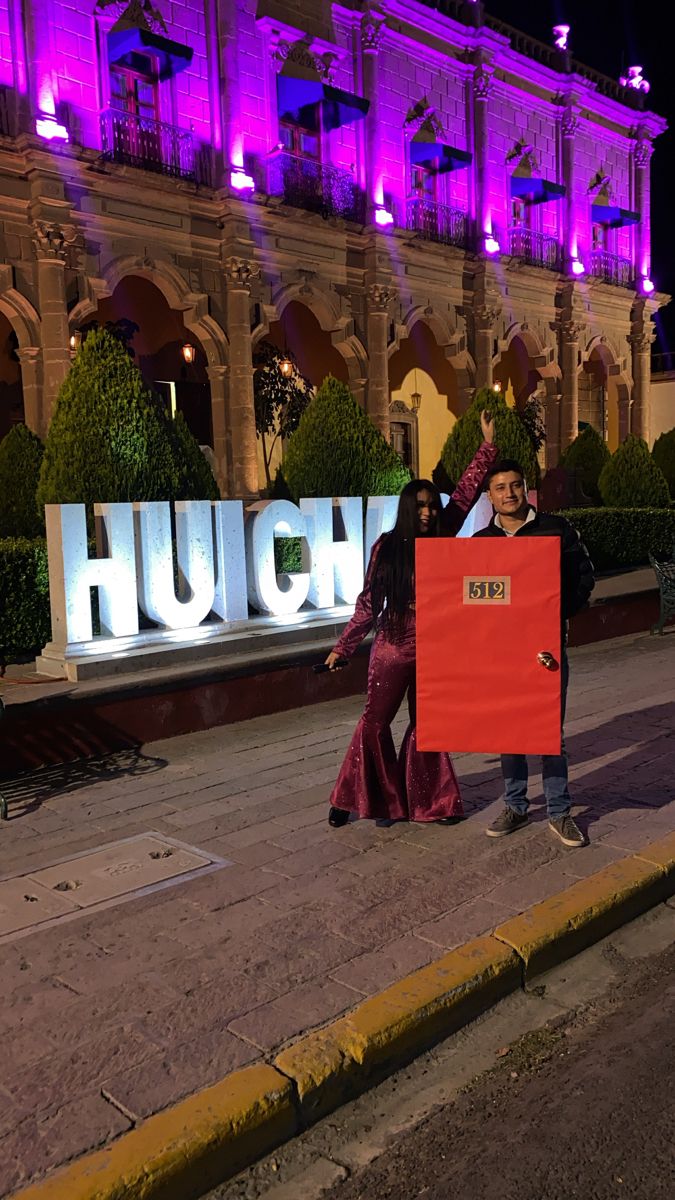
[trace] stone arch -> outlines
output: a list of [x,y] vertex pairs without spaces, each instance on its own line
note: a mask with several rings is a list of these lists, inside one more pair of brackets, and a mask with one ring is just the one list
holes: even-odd
[[10,266],[0,266],[0,313],[19,344],[14,348],[8,341],[6,359],[7,372],[0,383],[4,413],[0,413],[0,438],[6,433],[10,423],[23,419],[28,427],[41,436],[46,435],[46,424],[43,416],[41,396],[41,324],[39,315],[31,303],[13,284],[13,274]]
[[630,429],[631,385],[625,356],[621,355],[615,340],[603,334],[594,336],[589,340],[582,354],[582,361],[579,378],[579,425],[592,424],[605,439],[611,452],[625,439]]
[[345,363],[346,371],[340,375],[360,402],[362,400],[368,372],[368,358],[364,345],[356,334],[353,318],[343,311],[341,299],[335,292],[319,287],[313,282],[301,280],[290,284],[282,284],[272,291],[270,304],[262,306],[261,318],[253,333],[253,344],[269,336],[271,327],[276,323],[284,325],[284,316],[293,304],[301,305],[309,311],[323,333],[327,335],[331,346]]
[[17,336],[20,349],[34,348],[41,346],[41,323],[39,315],[28,299],[12,285],[12,272],[9,266],[0,268],[0,310],[6,317]]
[[493,360],[493,373],[495,381],[501,383],[503,392],[508,402],[513,403],[514,407],[522,408],[531,395],[537,395],[544,403],[559,394],[561,373],[556,357],[556,348],[546,344],[538,331],[527,322],[516,322],[508,326],[498,344],[498,351]]

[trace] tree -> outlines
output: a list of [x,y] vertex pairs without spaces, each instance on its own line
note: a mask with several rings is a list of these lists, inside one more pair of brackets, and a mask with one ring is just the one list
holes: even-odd
[[92,330],[82,344],[60,389],[45,446],[37,497],[40,508],[47,503],[173,500],[191,492],[194,498],[206,498],[200,484],[186,480],[191,471],[184,456],[188,437],[192,440],[197,454],[202,454],[187,430],[176,429],[160,400],[147,388],[137,367],[133,364],[120,341],[107,330]]
[[299,371],[293,359],[289,356],[294,368],[287,379],[282,373],[279,366],[285,357],[275,346],[268,342],[262,342],[257,348],[254,358],[254,398],[256,430],[261,442],[267,489],[272,487],[271,464],[273,453],[278,441],[286,439],[297,429],[300,419],[312,396],[312,385]]
[[288,446],[284,463],[284,475],[293,498],[320,496],[371,496],[397,494],[410,478],[410,472],[351,394],[346,384],[328,375],[306,409]]
[[660,435],[656,440],[652,449],[653,460],[663,473],[668,484],[671,497],[675,501],[675,427],[669,431]]
[[458,480],[471,461],[482,441],[480,415],[482,410],[489,410],[495,417],[495,441],[502,459],[508,458],[517,461],[523,469],[528,485],[533,488],[538,483],[539,473],[535,450],[532,441],[517,412],[508,406],[503,396],[486,387],[477,391],[468,409],[458,420],[446,440],[441,455],[441,462],[450,480]]
[[516,410],[519,417],[531,441],[536,455],[541,450],[546,441],[546,428],[543,402],[536,396],[532,394],[526,402],[522,410]]
[[23,424],[16,424],[0,442],[0,537],[19,537],[34,538],[44,534],[44,524],[36,508],[36,493],[44,449],[41,440]]
[[670,496],[666,478],[650,454],[646,442],[631,433],[617,449],[603,468],[599,480],[599,490],[605,506],[620,508],[640,508],[644,507],[665,508],[670,507]]
[[174,456],[176,461],[178,478],[175,499],[203,499],[216,500],[220,498],[219,490],[210,465],[197,441],[189,429],[182,413],[178,411],[170,427],[172,435]]
[[603,438],[594,427],[588,425],[570,444],[562,454],[559,465],[570,471],[575,471],[586,496],[596,504],[601,504],[602,500],[598,486],[600,475],[604,467],[611,457],[610,452]]

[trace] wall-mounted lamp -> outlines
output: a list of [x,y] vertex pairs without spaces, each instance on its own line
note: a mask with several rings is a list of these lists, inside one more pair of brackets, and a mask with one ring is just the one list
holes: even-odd
[[571,264],[571,270],[574,276],[580,277],[585,274],[585,267],[581,260],[574,258]]
[[185,343],[181,348],[181,353],[186,364],[189,365],[194,362],[196,354],[196,350],[195,346],[189,343]]
[[287,353],[280,360],[278,365],[280,373],[284,379],[288,379],[292,376],[294,368],[293,364]]
[[648,295],[652,294],[655,289],[655,285],[653,281],[647,277],[643,277],[640,283],[641,289],[644,294]]
[[500,394],[502,390],[502,385],[500,381],[497,380],[493,382],[492,391],[497,394]]
[[69,347],[72,354],[76,354],[80,347],[82,340],[82,336],[80,331],[76,330],[69,336]]
[[230,179],[231,186],[236,190],[241,192],[246,191],[254,192],[255,188],[254,179],[249,175],[240,169],[231,170]]
[[392,226],[394,223],[394,218],[392,214],[383,208],[376,209],[374,218],[376,224],[382,228],[386,228]]
[[484,240],[484,247],[487,254],[492,255],[497,255],[500,251],[500,245],[496,238],[491,235],[487,235]]

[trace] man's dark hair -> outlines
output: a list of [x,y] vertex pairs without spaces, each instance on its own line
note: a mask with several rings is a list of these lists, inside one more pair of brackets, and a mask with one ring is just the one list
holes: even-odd
[[524,482],[525,480],[525,475],[521,466],[517,461],[510,459],[502,459],[497,462],[487,471],[484,481],[484,490],[487,490],[493,477],[499,474],[508,472],[518,474]]

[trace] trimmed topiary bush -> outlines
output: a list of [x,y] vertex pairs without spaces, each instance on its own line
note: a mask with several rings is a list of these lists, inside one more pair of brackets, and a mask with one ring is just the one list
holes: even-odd
[[609,507],[625,508],[668,507],[670,503],[670,495],[666,479],[649,452],[646,442],[630,433],[602,469],[598,484],[603,503]]
[[28,655],[40,649],[51,638],[48,571],[46,544],[45,539],[5,538],[0,540],[0,654],[9,660]]
[[320,496],[371,496],[397,494],[410,478],[410,472],[350,393],[346,385],[328,375],[303,414],[297,429],[289,441],[284,460],[283,473],[292,498]]
[[659,559],[668,559],[672,557],[675,540],[675,508],[575,508],[561,511],[560,515],[565,516],[578,531],[588,550],[596,570],[601,571],[647,564],[649,552]]
[[602,503],[598,482],[602,470],[611,457],[610,452],[603,438],[592,426],[588,425],[571,443],[561,456],[559,465],[570,471],[575,471],[581,484],[583,491],[588,498],[598,504]]
[[36,494],[44,448],[40,439],[23,424],[16,424],[0,442],[0,537],[17,537],[34,538],[44,532],[44,524],[36,507]]
[[671,497],[675,502],[675,427],[669,431],[660,435],[656,440],[652,449],[653,460],[662,472],[668,485]]
[[508,406],[503,396],[489,388],[484,388],[477,391],[466,413],[459,418],[446,440],[441,455],[441,463],[450,479],[458,481],[482,442],[480,415],[482,410],[487,409],[495,416],[495,439],[501,459],[515,459],[522,466],[529,488],[535,487],[539,479],[539,469],[534,448],[529,435],[516,411]]

